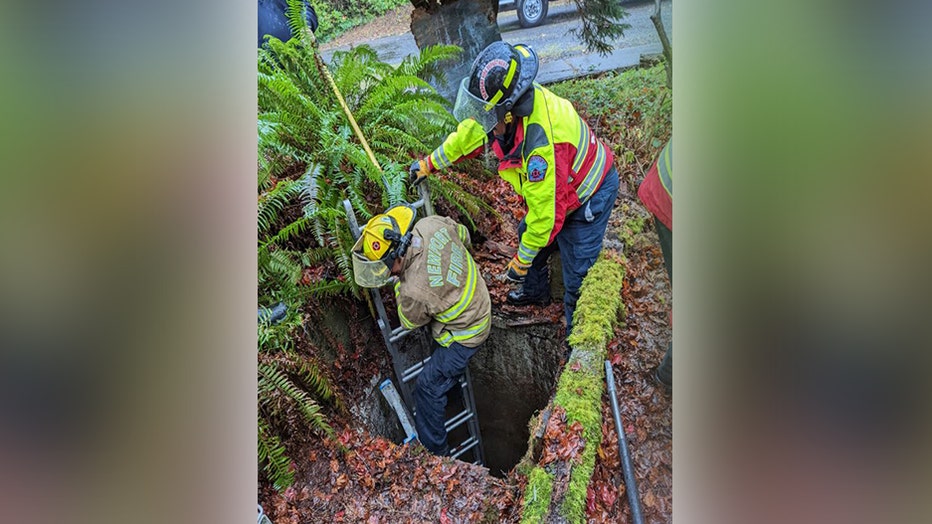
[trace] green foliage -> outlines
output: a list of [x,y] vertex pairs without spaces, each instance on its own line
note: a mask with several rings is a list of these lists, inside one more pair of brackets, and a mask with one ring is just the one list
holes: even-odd
[[582,284],[573,323],[574,327],[569,342],[574,350],[567,368],[560,377],[554,402],[566,410],[568,424],[577,421],[583,426],[583,436],[587,444],[582,452],[581,463],[572,468],[567,492],[560,510],[569,522],[584,522],[587,490],[594,468],[597,450],[601,441],[601,411],[604,374],[602,363],[605,357],[606,345],[613,335],[619,316],[624,311],[621,293],[625,272],[624,264],[603,252],[596,264],[591,268]]
[[328,381],[316,367],[300,360],[298,356],[292,355],[286,359],[260,362],[258,366],[258,387],[260,406],[267,408],[270,417],[280,413],[285,403],[299,412],[312,428],[324,434],[332,434],[332,430],[320,410],[320,405],[309,395],[308,389],[321,398],[333,398],[333,392]]
[[397,7],[408,4],[408,0],[326,0],[311,0],[318,17],[319,26],[316,34],[320,41],[324,42],[333,39],[354,27],[364,24],[381,15]]
[[561,406],[566,410],[567,425],[578,421],[583,427],[582,435],[585,441],[585,446],[581,452],[580,463],[571,465],[570,478],[560,511],[570,523],[585,523],[585,505],[588,485],[594,470],[597,451],[601,441],[603,375],[602,366],[604,347],[595,358],[583,359],[588,363],[595,363],[595,366],[582,366],[576,371],[569,367],[564,370],[559,382],[554,404]]
[[672,92],[666,85],[664,66],[659,64],[651,67],[626,70],[619,73],[610,73],[596,77],[570,80],[549,86],[553,92],[568,99],[584,114],[600,136],[610,141],[616,154],[615,162],[621,173],[627,165],[637,162],[649,164],[656,158],[672,133]]
[[573,31],[582,41],[590,51],[596,51],[602,55],[608,55],[612,50],[611,40],[624,36],[624,30],[631,28],[629,24],[619,22],[628,16],[627,11],[621,6],[621,2],[616,0],[574,0],[578,8],[582,25],[579,29]]
[[[570,523],[585,523],[585,506],[588,486],[594,469],[597,451],[601,441],[602,399],[606,346],[613,334],[619,311],[623,311],[621,292],[625,271],[622,263],[605,252],[590,269],[582,285],[573,323],[573,332],[568,341],[574,349],[559,379],[553,405],[565,409],[567,425],[578,422],[582,425],[585,444],[578,463],[569,462],[570,478],[560,506],[562,517]],[[538,522],[546,519],[549,504],[542,509],[529,501],[530,494],[526,491],[522,522]],[[553,482],[539,466],[533,472],[528,484],[541,493]]]
[[619,312],[623,315],[624,309],[621,293],[625,272],[624,265],[603,251],[598,260],[590,269],[580,289],[580,295],[573,318],[573,330],[568,340],[571,347],[597,351],[602,350],[614,333],[613,329],[618,320]]
[[332,387],[327,379],[313,362],[297,354],[294,348],[295,332],[302,327],[303,319],[296,309],[290,309],[283,320],[273,326],[267,321],[259,321],[258,328],[259,361],[258,366],[258,461],[268,479],[277,490],[284,490],[294,482],[294,472],[281,437],[275,429],[275,422],[286,418],[289,412],[296,412],[310,427],[323,434],[331,434],[332,430],[321,412],[317,399],[325,401],[336,401]]
[[278,325],[272,325],[265,321],[259,322],[258,402],[259,406],[259,436],[258,459],[266,476],[276,489],[283,490],[292,484],[294,476],[287,453],[277,428],[284,426],[291,420],[300,420],[319,435],[332,436],[333,431],[321,409],[320,402],[326,402],[342,410],[342,403],[336,395],[330,381],[311,358],[299,354],[294,347],[295,332],[304,324],[301,315],[295,311],[290,311]]
[[[405,182],[410,157],[428,150],[456,125],[446,103],[426,81],[440,74],[435,64],[460,52],[455,46],[432,47],[394,67],[382,63],[372,49],[364,46],[335,54],[329,68],[324,64],[300,14],[300,0],[290,0],[289,23],[297,37],[285,43],[273,38],[258,52],[257,179],[257,294],[260,308],[285,303],[288,313],[278,324],[258,322],[258,460],[271,484],[280,491],[295,481],[283,436],[307,428],[323,438],[334,434],[324,410],[327,405],[344,409],[329,380],[311,355],[296,348],[295,340],[304,335],[304,306],[323,303],[328,297],[358,293],[349,256],[353,242],[342,201],[348,198],[362,220],[408,197]],[[358,121],[382,169],[374,165],[352,131],[348,119],[324,75],[330,74]],[[463,206],[476,205],[465,198]],[[456,196],[456,186],[447,193]]]
[[432,193],[452,204],[457,209],[461,212],[462,217],[466,219],[475,230],[476,225],[471,217],[477,216],[484,212],[491,213],[498,216],[498,212],[487,202],[481,198],[467,191],[455,183],[438,177],[431,177],[427,179],[429,181]]
[[258,443],[257,447],[259,463],[264,465],[263,470],[276,490],[282,491],[294,482],[294,471],[291,466],[291,461],[287,455],[286,450],[279,437],[271,431],[267,421],[260,415],[258,419]]
[[[309,296],[323,297],[337,293],[356,293],[349,251],[353,243],[342,204],[346,197],[363,220],[393,204],[407,199],[405,184],[408,160],[414,153],[427,151],[456,125],[444,99],[425,81],[439,76],[436,63],[460,52],[455,46],[438,46],[426,49],[420,55],[407,57],[397,68],[380,61],[372,49],[364,45],[347,52],[336,52],[328,70],[318,56],[312,40],[303,29],[305,22],[293,9],[288,15],[295,34],[304,35],[285,43],[271,37],[267,49],[259,49],[258,70],[258,171],[259,289],[260,303],[271,304],[278,301],[297,307]],[[329,73],[347,101],[384,172],[371,163],[323,74]],[[301,282],[302,271],[313,262],[330,261],[331,268],[313,283]],[[450,198],[459,198],[461,206],[479,206],[453,189],[446,191]]]
[[623,241],[625,251],[627,251],[638,243],[644,238],[642,234],[645,225],[651,216],[642,210],[634,210],[627,204],[623,204],[622,209],[622,216],[626,217],[622,226],[618,233],[619,239]]
[[524,494],[524,506],[522,511],[521,524],[536,524],[541,523],[547,514],[551,501],[553,476],[541,467],[535,467],[531,472],[529,478]]

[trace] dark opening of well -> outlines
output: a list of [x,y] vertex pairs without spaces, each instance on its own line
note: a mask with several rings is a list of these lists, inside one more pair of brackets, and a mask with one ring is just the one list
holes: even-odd
[[528,422],[535,413],[545,407],[552,393],[556,380],[562,349],[561,326],[553,324],[515,327],[505,327],[497,322],[484,346],[473,358],[470,365],[487,467],[494,476],[502,477],[517,464],[527,449],[529,435]]

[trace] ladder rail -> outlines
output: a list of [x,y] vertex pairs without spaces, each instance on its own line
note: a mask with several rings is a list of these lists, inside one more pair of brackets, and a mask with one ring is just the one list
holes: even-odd
[[[369,295],[376,310],[378,327],[390,356],[395,375],[398,379],[398,389],[405,405],[414,416],[413,382],[420,374],[431,357],[427,357],[406,368],[401,365],[402,359],[396,343],[415,331],[405,329],[401,326],[395,328],[391,328],[381,295],[378,289],[368,289]],[[466,423],[469,437],[453,448],[450,453],[452,458],[457,459],[466,452],[472,450],[475,464],[484,465],[485,459],[471,377],[468,367],[458,381],[463,391],[462,398],[464,409],[445,421],[444,426],[448,433]],[[420,199],[410,205],[415,209],[423,208],[426,216],[434,214],[427,185],[422,183],[418,188]],[[354,238],[358,238],[361,232],[350,202],[347,198],[343,202],[348,223]]]
[[[405,369],[400,365],[401,359],[393,339],[393,331],[389,326],[388,318],[379,289],[371,288],[367,290],[376,310],[377,317],[376,322],[386,346],[389,352],[396,377],[401,377]],[[361,232],[349,199],[345,199],[343,203],[354,240],[358,238]],[[399,391],[406,406],[410,407],[414,405],[412,393],[405,383],[399,383]]]
[[481,433],[478,421],[478,414],[472,384],[473,384],[469,370],[467,365],[464,375],[465,387],[466,390],[463,398],[467,408],[476,415],[467,421],[470,433],[477,441],[477,445],[475,449],[475,457],[481,465],[485,463],[484,447],[482,443]]

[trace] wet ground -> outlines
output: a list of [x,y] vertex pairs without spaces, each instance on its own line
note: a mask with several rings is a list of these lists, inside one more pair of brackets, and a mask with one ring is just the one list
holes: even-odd
[[[340,438],[331,442],[306,434],[291,435],[286,441],[297,474],[295,486],[284,493],[277,493],[260,480],[259,501],[276,524],[312,522],[517,522],[525,478],[512,471],[504,478],[495,478],[484,468],[430,455],[417,446],[400,446],[367,432],[359,421],[348,415],[331,417]],[[640,136],[639,121],[631,117],[623,127],[590,118],[584,105],[577,104],[581,114],[617,151],[632,151],[632,160],[616,162],[621,180],[618,199],[604,239],[604,247],[626,256],[626,276],[622,292],[627,317],[608,346],[608,356],[613,363],[621,413],[633,460],[646,523],[672,522],[672,397],[652,379],[653,368],[659,363],[670,337],[671,292],[657,238],[648,214],[636,197],[636,189],[652,161],[649,148],[640,147],[633,137]],[[475,214],[473,253],[488,284],[499,323],[511,327],[536,323],[563,324],[562,303],[518,308],[505,304],[505,296],[512,285],[497,279],[516,249],[516,225],[525,212],[523,204],[510,187],[478,160],[437,176],[454,178],[474,195],[484,195],[496,212]],[[587,500],[588,522],[627,522],[629,515],[610,404],[606,395],[603,404],[603,436]],[[348,342],[333,341],[335,358],[331,373],[343,399],[353,399],[372,388],[372,377],[391,372],[385,351],[376,335],[365,337],[360,329],[352,329]],[[347,313],[352,326],[372,325],[364,304]],[[448,205],[437,204],[437,212],[465,222],[465,217]]]
[[[662,52],[660,42],[649,16],[654,12],[654,3],[650,1],[625,2],[625,8],[629,14],[623,21],[631,26],[623,36],[613,41],[614,51],[606,57],[587,51],[573,31],[581,27],[577,5],[570,0],[558,0],[550,3],[548,18],[544,24],[533,28],[520,28],[514,10],[499,13],[498,24],[504,40],[511,43],[524,43],[534,48],[542,61],[538,81],[545,84],[583,75],[637,65],[643,56],[655,56]],[[372,46],[382,60],[394,64],[400,63],[403,58],[418,51],[409,27],[412,7],[402,6],[321,46],[324,58],[329,62],[334,50],[365,44]],[[661,15],[668,33],[672,40],[672,0],[664,0],[661,4]]]

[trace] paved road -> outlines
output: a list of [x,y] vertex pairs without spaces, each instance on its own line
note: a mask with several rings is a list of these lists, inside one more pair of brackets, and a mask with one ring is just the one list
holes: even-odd
[[[541,68],[537,80],[542,83],[549,83],[594,73],[638,65],[642,55],[658,55],[663,51],[650,17],[654,9],[654,1],[646,0],[627,3],[625,7],[630,15],[623,21],[631,26],[622,37],[614,41],[615,50],[607,56],[586,52],[584,45],[571,32],[581,26],[576,6],[572,1],[560,0],[551,3],[547,21],[541,26],[525,29],[519,26],[515,11],[499,13],[498,22],[503,40],[512,43],[524,43],[530,45],[538,54],[541,60]],[[355,45],[366,43],[374,48],[382,60],[396,64],[409,54],[419,52],[410,31],[404,34],[359,42]],[[663,0],[661,6],[662,18],[668,33],[672,37],[672,0]],[[328,62],[335,48],[322,52]],[[351,46],[343,46],[335,49],[347,49]]]

